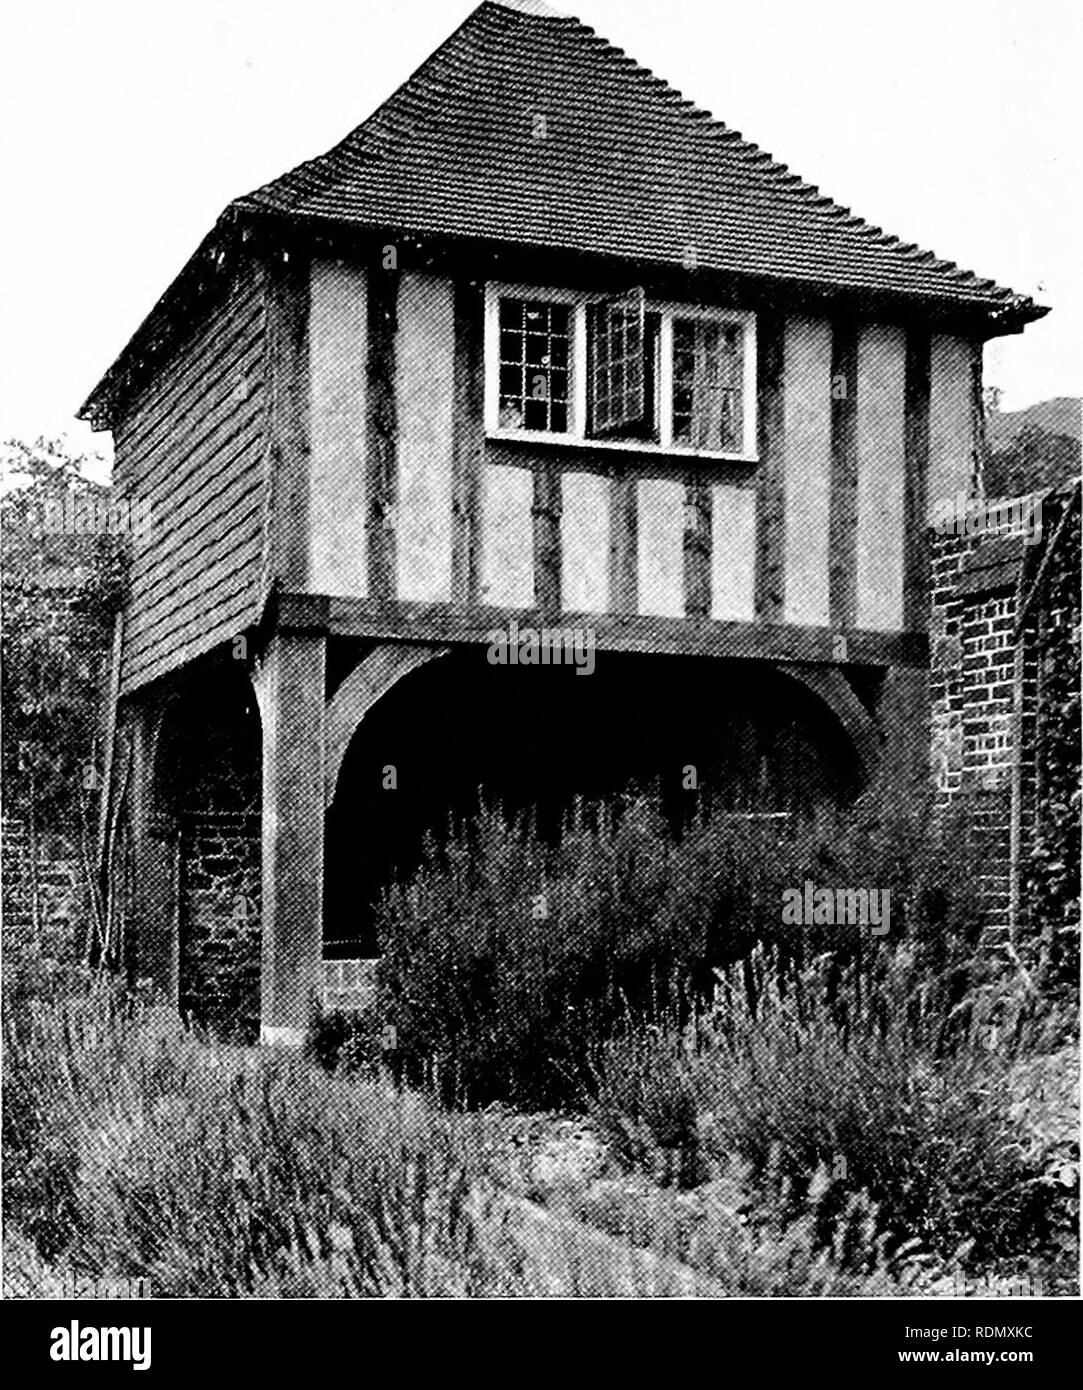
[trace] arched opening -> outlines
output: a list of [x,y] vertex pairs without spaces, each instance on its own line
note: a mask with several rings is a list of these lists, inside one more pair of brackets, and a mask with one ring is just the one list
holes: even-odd
[[259,1035],[260,1004],[261,794],[261,725],[254,692],[242,669],[223,663],[192,679],[168,706],[160,736],[155,774],[157,804],[171,824],[174,882],[173,903],[177,949],[178,1005],[183,1017],[215,1036],[253,1042]]
[[861,785],[861,759],[832,710],[809,689],[769,666],[719,660],[597,653],[594,673],[580,676],[572,666],[492,666],[483,647],[459,649],[410,673],[375,703],[358,725],[343,759],[327,819],[325,849],[324,952],[328,958],[366,958],[376,954],[371,908],[384,886],[416,869],[426,833],[441,837],[454,819],[473,814],[481,797],[513,813],[530,810],[543,834],[555,834],[576,797],[603,801],[634,789],[656,792],[672,825],[714,807],[746,815],[788,815],[852,797]]

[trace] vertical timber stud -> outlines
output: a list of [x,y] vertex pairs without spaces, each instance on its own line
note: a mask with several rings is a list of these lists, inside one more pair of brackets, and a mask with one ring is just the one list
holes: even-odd
[[831,378],[832,385],[831,420],[830,530],[829,609],[831,626],[835,631],[852,629],[856,624],[857,508],[857,327],[852,320],[833,323]]
[[454,367],[453,460],[452,502],[453,510],[452,561],[452,602],[466,606],[476,603],[478,596],[479,528],[480,485],[484,446],[484,368],[483,361],[484,297],[481,283],[456,280],[454,292],[455,346]]
[[684,563],[685,612],[688,617],[707,618],[711,610],[711,574],[712,496],[710,485],[693,474],[686,481],[685,525],[683,547]]
[[321,983],[324,807],[326,637],[321,633],[278,631],[271,638],[254,675],[263,725],[261,1042],[299,1046]]
[[[275,630],[259,658],[253,678],[261,714],[263,754],[262,807],[261,1041],[299,1045],[303,1038],[314,993],[318,989],[322,946],[323,792],[325,701],[325,636]],[[284,591],[305,591],[309,578],[309,470],[310,466],[309,351],[310,259],[293,247],[272,264],[269,285],[272,384],[270,429],[273,472],[273,574]]]
[[270,423],[273,513],[271,542],[273,554],[272,571],[284,589],[298,591],[306,588],[309,550],[309,346],[310,262],[308,256],[295,249],[282,252],[270,265],[267,284],[270,364]]
[[929,446],[931,345],[928,333],[915,329],[909,329],[906,341],[904,433],[905,437],[904,550],[904,628],[908,631],[924,631],[928,628],[930,566],[927,506]]
[[985,475],[987,455],[986,421],[984,403],[983,344],[979,341],[973,343],[970,370],[972,425],[972,440],[971,492],[974,497],[983,498],[985,494]]
[[397,418],[395,387],[399,270],[377,265],[369,276],[366,420],[366,454],[367,540],[369,592],[374,599],[395,598],[395,540],[394,527],[396,492]]
[[626,469],[618,469],[610,482],[610,562],[609,579],[610,607],[614,613],[626,615],[636,614],[638,606],[638,567],[637,563],[638,497],[634,474]]
[[931,713],[928,670],[917,667],[891,666],[887,671],[876,704],[877,721],[884,739],[883,761],[888,786],[924,789],[931,775]]
[[784,417],[785,321],[781,314],[770,310],[761,316],[757,328],[758,354],[757,372],[759,465],[757,487],[757,523],[755,586],[755,610],[758,620],[781,621],[784,601]]
[[547,457],[535,463],[533,514],[534,519],[535,599],[540,612],[547,618],[558,619],[561,609],[561,547],[560,524],[562,506],[561,483],[559,472]]

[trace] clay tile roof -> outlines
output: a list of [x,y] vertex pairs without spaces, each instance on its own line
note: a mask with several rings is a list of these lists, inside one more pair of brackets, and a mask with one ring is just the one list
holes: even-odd
[[[987,315],[992,323],[1015,328],[1047,311],[1028,299],[871,226],[693,103],[578,21],[535,0],[485,0],[383,105],[333,149],[230,204],[222,223],[239,214],[271,214],[309,223],[400,230],[407,235],[456,237],[590,254],[664,267],[685,265],[690,247],[701,269],[834,290],[895,296]],[[93,419],[106,418],[117,380],[108,376],[82,409]],[[167,297],[135,337],[160,338]]]
[[848,288],[900,292],[998,308],[1019,299],[1009,290],[872,227],[790,173],[785,166],[710,116],[575,19],[529,1],[487,0],[376,113],[332,150],[239,200],[236,206],[302,217],[558,248],[680,266],[690,246],[702,268]]

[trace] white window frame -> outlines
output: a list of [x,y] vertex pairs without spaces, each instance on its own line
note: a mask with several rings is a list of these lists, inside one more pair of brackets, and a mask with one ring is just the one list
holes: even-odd
[[[755,313],[748,311],[672,301],[646,300],[645,311],[661,314],[657,384],[658,440],[610,439],[587,437],[587,313],[589,304],[604,298],[605,294],[501,282],[486,283],[484,346],[484,421],[486,436],[490,439],[565,445],[584,449],[650,453],[748,463],[758,463],[757,430],[757,350]],[[569,429],[565,432],[502,428],[499,423],[499,302],[505,297],[571,305],[569,384]],[[673,390],[673,320],[691,318],[701,319],[743,327],[743,441],[746,447],[740,452],[707,450],[674,444],[672,436]]]

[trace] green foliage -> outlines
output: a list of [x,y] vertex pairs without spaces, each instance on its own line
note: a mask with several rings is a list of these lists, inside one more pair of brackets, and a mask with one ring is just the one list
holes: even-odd
[[1026,422],[1013,437],[993,446],[985,466],[985,489],[987,497],[1014,498],[1052,486],[1078,476],[1080,469],[1080,446],[1078,440],[1034,422]]
[[679,1259],[733,1297],[910,1297],[926,1292],[939,1267],[916,1249],[916,1243],[893,1244],[882,1230],[878,1210],[865,1193],[840,1184],[821,1166],[795,1198],[790,1181],[774,1166],[757,1180],[748,1162],[734,1157],[720,1174],[691,1193],[678,1194],[649,1184],[609,1183],[566,1196],[563,1208],[581,1219],[654,1254]]
[[665,837],[656,811],[637,801],[618,813],[600,811],[594,828],[582,816],[570,825],[556,847],[546,843],[522,822],[507,822],[496,811],[485,811],[443,848],[429,842],[423,867],[410,883],[393,888],[382,904],[377,925],[383,955],[377,972],[382,1014],[397,1033],[392,1065],[411,1083],[432,1079],[445,1099],[480,1105],[499,1098],[524,1107],[556,1105],[578,1090],[583,1041],[598,1035],[630,1000],[646,1000],[684,961],[685,947],[661,913],[672,877],[673,846]]
[[312,1012],[304,1043],[304,1055],[324,1071],[348,1074],[359,1073],[372,1077],[380,1076],[387,1049],[384,1040],[387,1033],[374,1008],[354,1011],[324,1009],[317,1006]]

